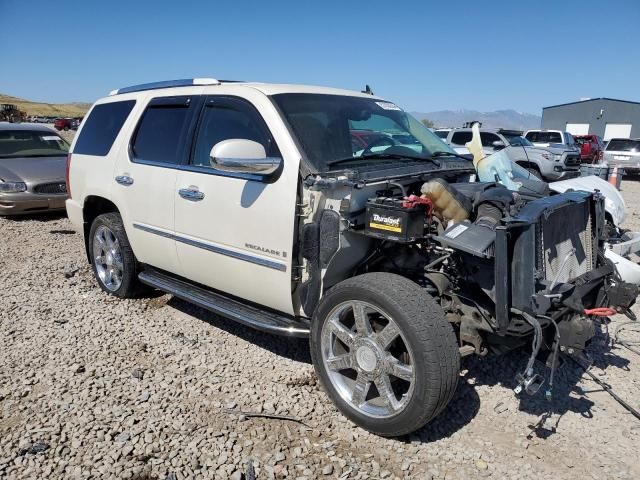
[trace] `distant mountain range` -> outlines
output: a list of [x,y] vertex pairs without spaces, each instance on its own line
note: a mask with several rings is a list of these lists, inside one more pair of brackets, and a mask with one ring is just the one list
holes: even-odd
[[536,115],[509,110],[501,110],[490,112],[481,112],[473,110],[445,110],[426,113],[418,112],[412,112],[412,115],[421,120],[426,118],[432,121],[436,127],[461,127],[465,122],[476,121],[482,122],[483,127],[517,129],[522,130],[540,128],[541,122],[541,117]]

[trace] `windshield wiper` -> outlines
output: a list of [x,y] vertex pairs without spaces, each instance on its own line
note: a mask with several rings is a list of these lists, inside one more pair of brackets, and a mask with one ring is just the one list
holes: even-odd
[[467,157],[463,155],[452,152],[442,151],[436,151],[431,154],[431,157],[438,157],[451,156],[455,157],[460,158],[467,161],[471,161],[471,158]]
[[433,163],[437,166],[440,166],[440,162],[430,157],[414,156],[402,154],[371,153],[373,154],[364,155],[357,157],[350,157],[328,161],[327,164],[329,166],[356,160],[377,159],[406,159],[424,161],[429,161]]

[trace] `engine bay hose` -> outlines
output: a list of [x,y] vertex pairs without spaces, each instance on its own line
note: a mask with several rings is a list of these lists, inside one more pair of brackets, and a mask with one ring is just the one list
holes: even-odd
[[539,352],[542,342],[543,337],[542,330],[540,323],[536,318],[530,315],[525,312],[520,313],[526,321],[534,328],[534,336],[532,344],[532,353],[527,364],[525,372],[528,376],[531,374],[535,360]]
[[614,308],[608,307],[597,307],[599,308],[585,309],[583,314],[590,316],[608,317],[614,315],[618,313]]

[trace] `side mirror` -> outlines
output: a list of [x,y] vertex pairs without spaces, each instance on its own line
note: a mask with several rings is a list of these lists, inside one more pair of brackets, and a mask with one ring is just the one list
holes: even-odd
[[497,141],[492,142],[492,147],[497,150],[499,150],[505,148],[506,146],[504,142],[499,140],[495,140]]
[[276,157],[267,157],[264,147],[260,143],[246,139],[228,139],[215,144],[210,151],[210,163],[212,167],[217,170],[229,173],[241,173],[267,175],[272,174],[278,170],[282,163],[282,158]]

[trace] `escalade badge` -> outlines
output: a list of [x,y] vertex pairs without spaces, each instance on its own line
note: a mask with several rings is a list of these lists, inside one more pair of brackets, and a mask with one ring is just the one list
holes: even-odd
[[245,247],[249,249],[253,250],[272,255],[278,256],[283,258],[287,258],[287,252],[282,252],[278,250],[268,248],[251,244],[249,243],[245,243]]

